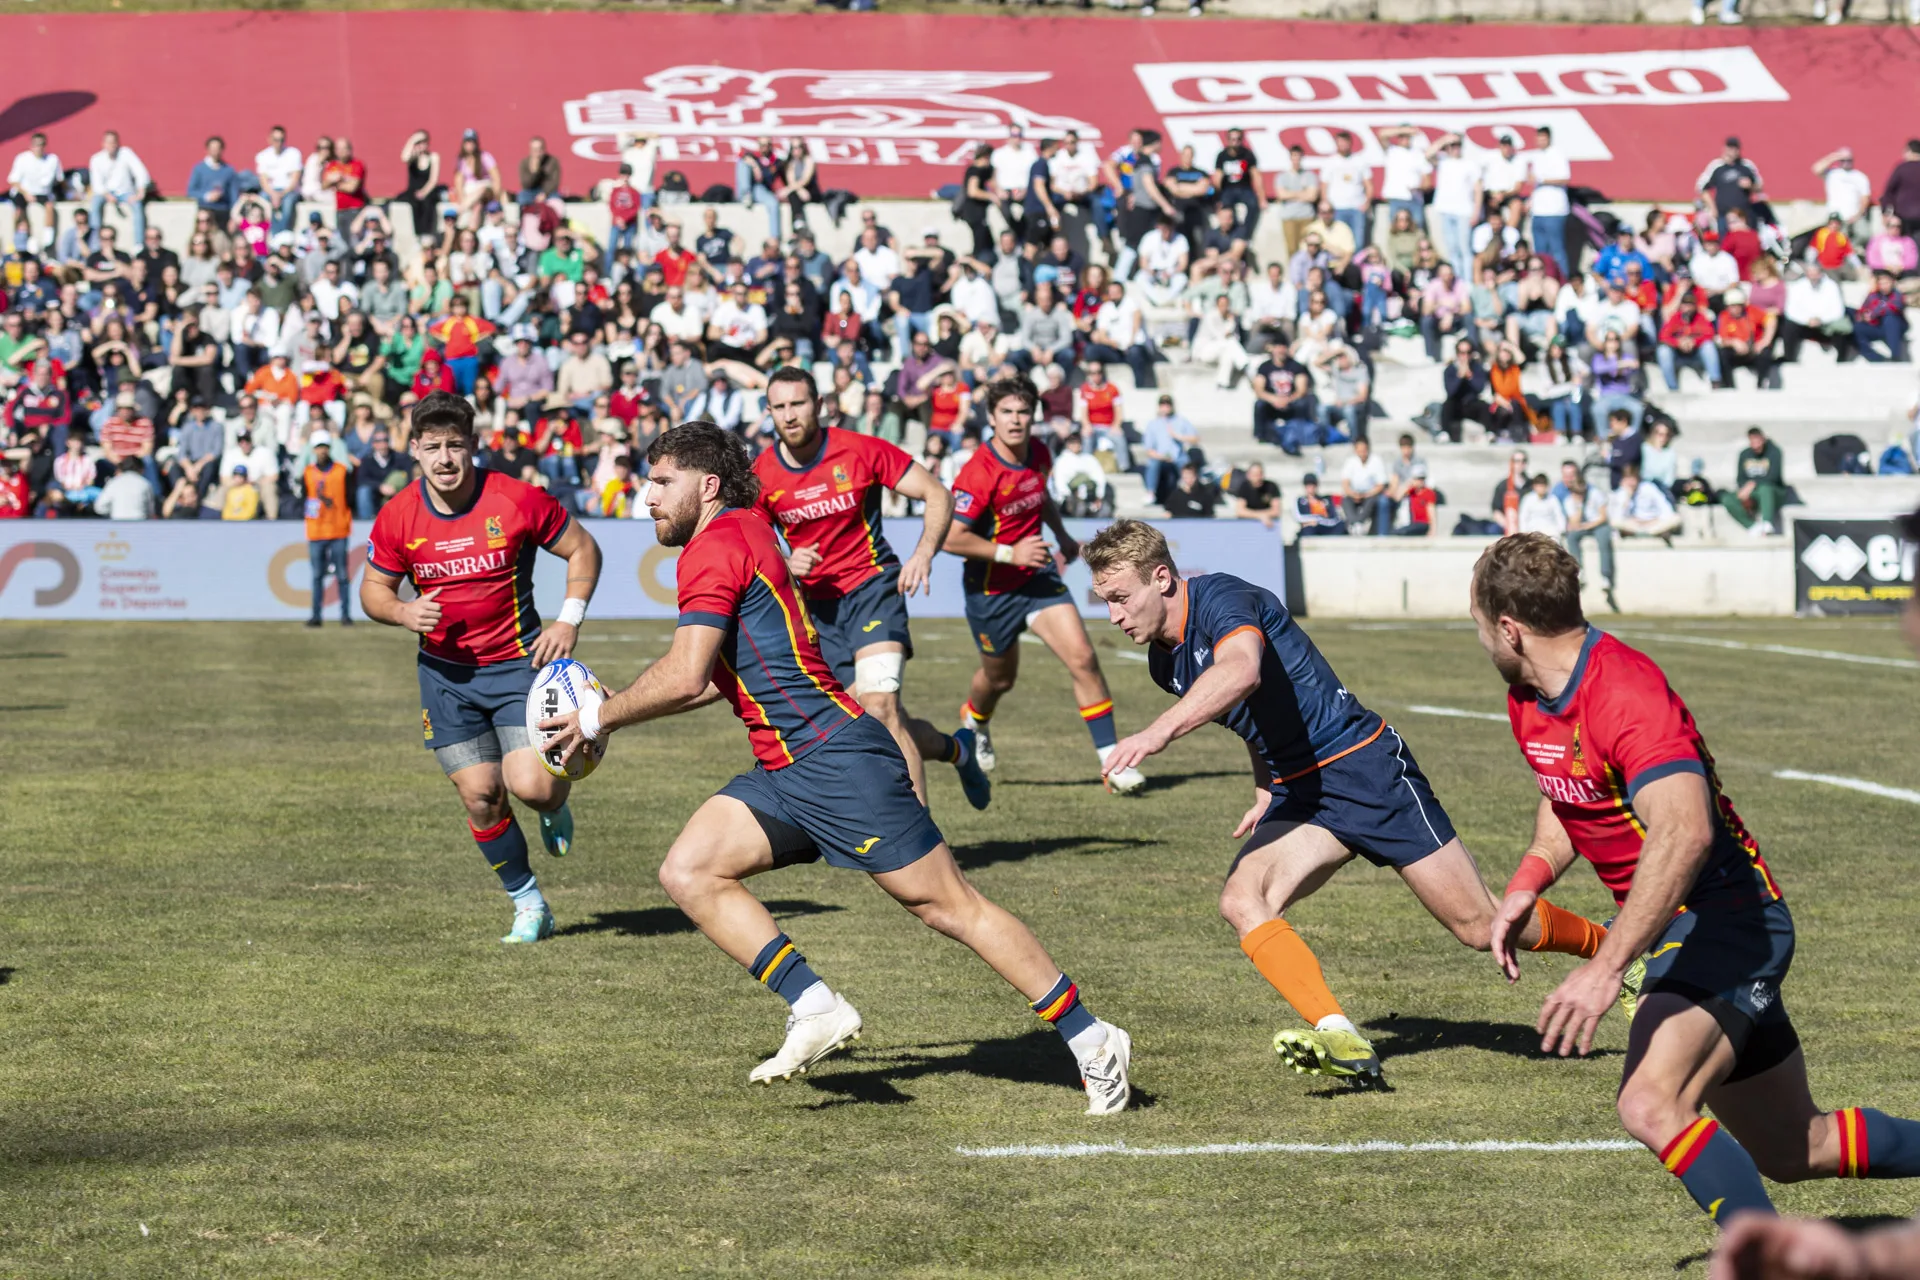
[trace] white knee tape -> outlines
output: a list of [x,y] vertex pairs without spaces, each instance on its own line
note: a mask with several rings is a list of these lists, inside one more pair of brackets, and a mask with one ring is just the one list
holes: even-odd
[[855,666],[855,692],[888,693],[897,693],[902,685],[905,657],[902,652],[878,654],[856,659]]

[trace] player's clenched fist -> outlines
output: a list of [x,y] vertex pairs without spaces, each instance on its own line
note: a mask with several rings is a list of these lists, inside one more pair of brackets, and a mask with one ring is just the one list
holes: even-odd
[[1032,534],[1010,545],[1011,556],[1008,562],[1018,567],[1032,569],[1051,567],[1053,559],[1053,548],[1039,534]]
[[438,628],[442,614],[442,607],[436,599],[440,589],[436,588],[420,595],[413,601],[401,606],[398,612],[401,625],[409,630],[422,635],[430,634]]

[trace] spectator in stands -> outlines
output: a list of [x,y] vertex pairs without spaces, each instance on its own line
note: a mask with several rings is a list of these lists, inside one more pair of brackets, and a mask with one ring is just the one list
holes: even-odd
[[1444,396],[1437,420],[1438,432],[1457,444],[1462,440],[1464,422],[1473,421],[1491,429],[1493,420],[1489,399],[1490,383],[1487,371],[1478,359],[1475,343],[1467,338],[1455,343],[1455,358],[1443,371]]
[[1405,520],[1390,532],[1398,536],[1432,536],[1438,533],[1436,518],[1439,496],[1428,484],[1428,468],[1424,462],[1414,462],[1409,467],[1407,479],[1400,498],[1405,510]]
[[1421,294],[1420,303],[1420,329],[1426,345],[1428,358],[1436,363],[1440,361],[1443,341],[1466,328],[1471,305],[1471,293],[1468,285],[1459,277],[1451,263],[1442,262]]
[[1558,263],[1562,279],[1572,274],[1573,266],[1566,242],[1566,226],[1570,212],[1568,189],[1571,179],[1570,165],[1564,154],[1554,143],[1552,130],[1543,124],[1535,130],[1535,148],[1527,156],[1527,170],[1533,185],[1529,203],[1533,244],[1536,250]]
[[544,138],[536,135],[529,139],[527,155],[518,163],[518,189],[514,200],[521,206],[546,202],[558,196],[561,182],[560,161],[548,149]]
[[1300,247],[1305,228],[1313,221],[1315,209],[1323,196],[1321,179],[1315,172],[1304,167],[1304,148],[1297,143],[1288,147],[1288,167],[1275,174],[1273,196],[1278,205],[1286,256],[1290,260]]
[[1640,451],[1639,473],[1643,483],[1657,485],[1672,498],[1679,476],[1679,456],[1674,441],[1675,434],[1673,426],[1661,419],[1653,424]]
[[1771,535],[1777,531],[1778,512],[1784,498],[1784,465],[1782,453],[1759,426],[1753,426],[1747,433],[1748,444],[1736,460],[1734,489],[1721,491],[1720,504],[1734,520],[1756,535]]
[[1920,226],[1920,137],[1907,141],[1901,161],[1891,170],[1879,202],[1885,210],[1890,209],[1903,225]]
[[1668,390],[1679,391],[1678,370],[1683,367],[1693,368],[1712,388],[1722,385],[1722,373],[1714,323],[1697,308],[1694,298],[1690,292],[1680,298],[1678,307],[1668,317],[1659,334],[1658,363]]
[[1696,182],[1696,189],[1705,195],[1710,209],[1716,216],[1719,233],[1724,236],[1729,228],[1727,214],[1732,211],[1741,212],[1750,222],[1754,203],[1760,198],[1763,184],[1757,166],[1743,156],[1740,138],[1728,136],[1722,154],[1707,165]]
[[1612,494],[1609,503],[1609,525],[1622,536],[1637,536],[1669,538],[1681,528],[1682,521],[1668,497],[1658,486],[1642,483],[1637,469],[1629,467],[1623,474],[1621,484]]
[[52,245],[57,237],[55,205],[64,171],[57,155],[48,151],[48,139],[44,132],[36,132],[31,135],[27,149],[17,154],[12,163],[7,178],[9,197],[20,215],[20,231],[30,232],[33,208],[38,207],[41,213],[42,233],[37,243],[43,247]]
[[1319,495],[1317,474],[1309,472],[1302,477],[1301,484],[1302,493],[1295,499],[1295,515],[1300,537],[1346,535],[1349,528],[1331,501]]
[[1370,411],[1371,385],[1369,372],[1352,346],[1341,343],[1322,354],[1313,364],[1323,381],[1326,393],[1319,401],[1320,419],[1337,440],[1341,438],[1366,443]]
[[129,456],[120,458],[115,467],[115,475],[102,487],[94,505],[96,511],[105,518],[116,521],[148,520],[154,518],[156,511],[155,488],[143,471],[141,458]]
[[1254,372],[1250,383],[1256,399],[1253,408],[1253,436],[1259,442],[1277,445],[1297,453],[1299,445],[1292,443],[1286,428],[1291,424],[1314,418],[1315,406],[1311,376],[1306,367],[1292,358],[1290,341],[1284,334],[1275,334],[1269,344],[1267,359]]
[[1579,465],[1570,461],[1563,465],[1563,480],[1556,490],[1565,514],[1565,546],[1577,561],[1582,557],[1581,544],[1586,541],[1595,542],[1602,583],[1609,605],[1617,609],[1613,602],[1614,570],[1612,534],[1609,522],[1609,495],[1607,491],[1588,484]]
[[89,165],[89,214],[94,225],[100,225],[105,206],[109,202],[130,221],[132,238],[136,243],[144,242],[146,229],[144,201],[152,180],[148,170],[132,149],[122,145],[117,131],[109,130],[103,135],[102,148],[91,157]]
[[1201,477],[1197,466],[1190,462],[1182,465],[1177,483],[1168,496],[1165,504],[1170,517],[1177,519],[1213,518],[1222,498],[1217,485]]
[[1865,264],[1875,271],[1884,270],[1899,278],[1911,275],[1920,267],[1920,249],[1908,231],[1908,224],[1897,215],[1890,215],[1883,211],[1880,231],[1869,241],[1865,256]]
[[1154,367],[1156,354],[1147,341],[1143,316],[1121,282],[1116,279],[1107,282],[1104,300],[1095,314],[1089,341],[1082,354],[1082,359],[1106,362],[1123,361],[1133,371],[1135,388],[1149,389],[1158,387]]
[[[1905,362],[1908,358],[1907,341],[1907,324],[1904,313],[1904,301],[1891,271],[1875,270],[1872,290],[1855,310],[1852,328],[1855,343],[1861,355],[1869,361]],[[1888,354],[1883,357],[1878,350],[1880,343],[1886,346]]]
[[1343,513],[1352,532],[1364,534],[1370,532],[1384,535],[1391,527],[1394,505],[1390,493],[1389,476],[1385,465],[1371,454],[1368,440],[1359,439],[1354,442],[1352,455],[1343,464],[1340,478]]
[[1355,155],[1355,137],[1345,129],[1334,133],[1336,156],[1323,159],[1320,171],[1327,202],[1335,219],[1348,229],[1352,243],[1347,253],[1349,257],[1361,246],[1371,242],[1369,212],[1372,202],[1372,166],[1362,157]]
[[239,195],[239,175],[224,159],[224,140],[215,134],[206,140],[205,153],[193,168],[188,178],[187,197],[196,201],[214,228],[224,228],[227,224],[232,208]]
[[1518,533],[1542,533],[1557,540],[1566,535],[1567,517],[1563,506],[1551,493],[1548,476],[1543,473],[1537,473],[1530,478],[1527,490],[1521,497],[1518,509]]
[[1256,461],[1247,466],[1238,485],[1234,487],[1232,493],[1235,518],[1258,520],[1269,529],[1278,523],[1281,514],[1279,486],[1266,477],[1263,465]]
[[1872,200],[1872,185],[1867,176],[1855,168],[1852,147],[1843,146],[1815,161],[1811,168],[1823,181],[1828,219],[1838,218],[1844,230],[1857,241],[1865,241],[1870,225],[1869,212]]
[[[1625,410],[1630,416],[1634,429],[1638,430],[1646,407],[1634,391],[1639,362],[1626,345],[1619,331],[1609,329],[1601,340],[1600,348],[1589,362],[1591,377],[1591,402],[1597,422],[1604,422],[1617,410]],[[1725,358],[1723,352],[1722,365],[1724,370]]]
[[1699,246],[1688,263],[1689,274],[1693,283],[1707,295],[1709,305],[1716,310],[1722,305],[1724,293],[1737,286],[1741,277],[1739,262],[1722,247],[1720,232],[1708,227],[1699,237]]
[[1733,375],[1735,368],[1749,368],[1754,374],[1759,389],[1779,389],[1770,352],[1775,334],[1771,316],[1749,310],[1745,291],[1733,288],[1724,296],[1725,305],[1716,324],[1716,339],[1725,386],[1731,388],[1735,385]]
[[1096,515],[1109,485],[1105,471],[1089,452],[1082,436],[1076,433],[1066,437],[1048,480],[1048,492],[1068,515]]
[[[255,492],[255,505],[270,521],[278,518],[278,484],[279,468],[276,445],[263,441],[257,443],[250,431],[240,429],[224,451],[219,466],[220,482],[231,490],[235,486],[237,477],[244,475]],[[223,518],[249,518],[253,517],[225,517],[226,503],[222,501]]]
[[476,130],[469,128],[463,132],[448,193],[456,207],[457,226],[479,227],[488,204],[504,200],[504,184],[497,161],[493,155],[482,147]]
[[1800,276],[1787,284],[1781,325],[1782,359],[1789,363],[1798,362],[1802,346],[1809,341],[1834,352],[1837,360],[1844,362],[1853,357],[1853,334],[1852,321],[1838,285],[1816,261],[1805,264]]

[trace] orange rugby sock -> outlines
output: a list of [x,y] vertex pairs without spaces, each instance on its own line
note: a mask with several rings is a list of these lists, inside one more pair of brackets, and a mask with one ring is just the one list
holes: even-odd
[[1326,1017],[1344,1013],[1325,982],[1317,958],[1286,919],[1274,919],[1257,927],[1240,940],[1241,948],[1261,974],[1310,1025],[1317,1025]]
[[1593,958],[1606,936],[1606,930],[1581,916],[1556,906],[1541,898],[1536,902],[1536,918],[1540,931],[1540,940],[1528,950],[1536,952],[1557,952],[1588,959]]

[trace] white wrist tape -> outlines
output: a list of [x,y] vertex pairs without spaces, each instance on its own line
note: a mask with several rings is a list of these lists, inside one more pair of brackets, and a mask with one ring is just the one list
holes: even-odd
[[995,549],[994,558],[996,563],[1004,564],[1011,563],[1014,557],[1014,550],[1011,544],[998,544]]
[[556,620],[577,628],[581,625],[586,615],[587,603],[584,599],[568,597],[563,603]]
[[581,707],[578,719],[578,727],[583,737],[589,741],[597,741],[600,736],[600,706],[596,704]]

